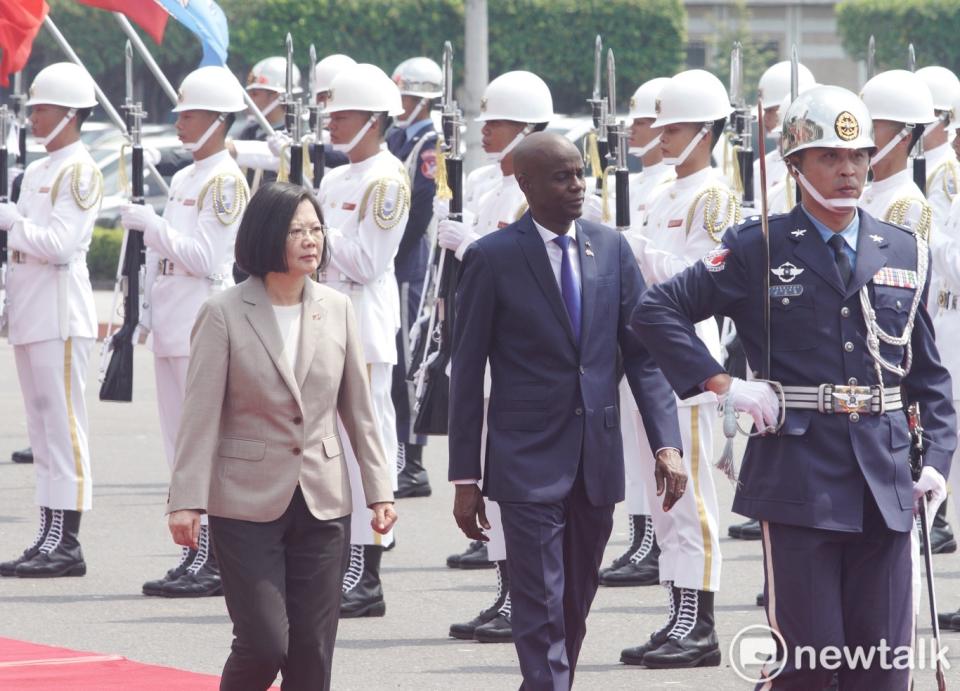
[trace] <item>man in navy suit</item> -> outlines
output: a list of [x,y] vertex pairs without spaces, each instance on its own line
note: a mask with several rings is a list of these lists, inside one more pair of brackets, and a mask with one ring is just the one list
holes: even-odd
[[[525,691],[570,689],[585,630],[585,620],[598,585],[598,570],[612,526],[613,506],[624,498],[624,470],[618,408],[618,352],[657,457],[656,480],[667,510],[681,497],[686,485],[674,397],[646,350],[626,327],[645,285],[629,246],[615,231],[579,219],[584,197],[583,161],[576,147],[561,136],[535,132],[514,150],[515,172],[530,209],[519,221],[474,242],[465,253],[457,299],[450,382],[449,479],[457,484],[454,516],[468,539],[484,539],[481,528],[486,527],[482,494],[500,503],[508,554],[513,630]],[[482,493],[475,481],[481,477],[484,371],[488,359],[492,376]]]

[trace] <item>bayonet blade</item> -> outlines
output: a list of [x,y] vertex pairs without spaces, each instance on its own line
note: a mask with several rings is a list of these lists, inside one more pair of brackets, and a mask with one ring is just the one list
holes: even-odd
[[602,52],[602,39],[598,33],[595,40],[594,65],[594,82],[592,98],[595,101],[599,101],[601,97],[601,74]]
[[311,43],[309,47],[309,51],[310,67],[308,77],[308,89],[310,93],[311,102],[315,97],[313,96],[315,85],[315,71],[317,62],[315,45]]
[[742,78],[742,43],[738,41],[734,43],[731,53],[730,78],[730,91],[729,96],[731,103],[734,107],[743,107]]
[[453,83],[452,74],[453,52],[451,41],[445,41],[444,45],[442,58],[443,66],[443,105],[444,109],[452,107],[453,99]]
[[868,42],[867,63],[867,80],[871,79],[876,73],[876,47],[874,35],[871,35]]
[[608,115],[611,120],[615,120],[616,114],[616,74],[614,51],[610,48],[607,53],[607,70],[608,92]]
[[125,91],[126,101],[128,105],[132,105],[134,97],[133,88],[133,49],[130,41],[128,39],[125,46],[125,54],[124,58],[125,64]]
[[916,56],[913,42],[908,45],[908,69],[911,73],[916,71]]
[[285,39],[286,49],[285,84],[285,89],[288,100],[292,100],[293,90],[293,42],[291,33],[288,32]]
[[799,80],[798,72],[799,64],[799,57],[797,45],[793,43],[791,54],[790,90],[791,102],[795,100],[798,96]]

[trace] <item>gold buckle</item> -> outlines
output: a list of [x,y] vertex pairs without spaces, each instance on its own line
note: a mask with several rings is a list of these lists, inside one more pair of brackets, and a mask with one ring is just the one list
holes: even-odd
[[833,402],[833,412],[843,414],[871,412],[870,405],[874,395],[871,387],[865,386],[834,385],[829,392]]

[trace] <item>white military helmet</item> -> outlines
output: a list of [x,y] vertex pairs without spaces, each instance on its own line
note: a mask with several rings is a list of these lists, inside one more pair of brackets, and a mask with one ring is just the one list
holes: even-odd
[[324,58],[316,64],[314,71],[314,100],[318,94],[329,90],[336,75],[343,69],[357,64],[353,59],[346,55],[340,54],[333,54]]
[[[766,108],[774,107],[782,101],[785,96],[789,96],[791,91],[791,61],[781,61],[768,68],[760,78],[758,89],[758,98]],[[806,90],[815,85],[815,79],[811,71],[801,63],[798,63],[798,93]]]
[[657,128],[676,123],[701,123],[712,122],[726,117],[733,111],[726,89],[716,76],[704,70],[695,69],[681,72],[673,77],[664,85],[655,101],[656,119],[652,125]]
[[780,146],[783,159],[800,150],[816,147],[839,148],[849,149],[875,148],[872,117],[866,106],[853,92],[840,87],[828,85],[817,85],[803,92],[790,104],[784,116]]
[[401,95],[405,95],[423,98],[439,98],[442,94],[442,72],[440,66],[430,58],[424,57],[413,57],[402,62],[395,69],[392,76],[393,81],[398,85]]
[[242,88],[233,74],[226,67],[210,65],[198,68],[185,77],[178,92],[178,102],[171,112],[178,112],[190,110],[203,110],[224,113],[240,112],[246,109]]
[[923,80],[915,73],[900,69],[894,69],[877,74],[866,83],[860,93],[860,97],[874,120],[885,120],[910,124],[927,124],[936,120],[932,95]]
[[664,77],[660,77],[649,80],[638,87],[632,96],[629,102],[629,107],[628,120],[632,120],[640,118],[656,118],[656,100],[661,90],[671,79]]
[[329,87],[330,95],[326,111],[330,113],[352,110],[372,112],[385,112],[392,117],[404,113],[398,87],[380,68],[371,64],[361,63],[343,68],[333,80]]
[[[248,75],[246,90],[260,89],[277,93],[283,93],[286,89],[286,58],[281,56],[273,56],[261,60],[252,67]],[[293,64],[293,93],[301,93],[301,75],[298,67]]]
[[928,66],[915,71],[916,76],[926,83],[932,96],[935,110],[950,111],[954,104],[960,97],[960,79],[949,69],[939,66]]
[[26,105],[30,106],[43,104],[71,108],[91,108],[97,105],[94,83],[92,78],[84,69],[73,63],[63,62],[52,64],[41,70],[34,79],[30,88]]
[[520,70],[504,73],[493,80],[487,85],[480,103],[480,115],[476,118],[477,122],[496,120],[505,120],[524,123],[536,124],[548,122],[554,118],[552,95],[546,83],[534,73]]

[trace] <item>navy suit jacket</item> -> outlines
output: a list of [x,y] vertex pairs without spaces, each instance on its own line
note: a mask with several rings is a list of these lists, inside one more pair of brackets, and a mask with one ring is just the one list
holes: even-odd
[[397,129],[387,135],[388,150],[406,165],[406,159],[423,138],[428,138],[420,150],[413,177],[410,181],[411,191],[410,212],[403,236],[394,260],[396,277],[399,282],[422,282],[426,273],[429,251],[426,234],[433,216],[433,200],[436,194],[435,170],[437,137],[433,125],[429,124],[417,132],[411,139],[407,140],[405,130]]
[[581,220],[576,225],[582,288],[582,336],[578,345],[543,242],[528,212],[518,221],[471,244],[464,257],[458,291],[450,377],[449,480],[481,478],[481,433],[484,410],[484,371],[489,359],[492,378],[483,480],[483,494],[497,501],[547,503],[558,502],[569,494],[581,466],[589,502],[598,506],[616,503],[624,498],[624,468],[618,406],[618,349],[653,449],[681,446],[676,407],[669,385],[642,344],[627,328],[630,315],[639,302],[645,284],[625,238],[609,228]]
[[[947,477],[957,438],[950,377],[939,361],[930,318],[925,308],[927,285],[898,287],[897,268],[901,277],[917,269],[917,243],[911,231],[876,219],[861,209],[855,273],[844,288],[831,250],[798,204],[791,213],[770,217],[771,378],[785,385],[847,384],[852,377],[860,385],[877,385],[876,366],[866,346],[865,323],[858,292],[867,286],[879,326],[889,334],[902,335],[915,292],[924,291],[912,333],[912,367],[905,378],[883,371],[884,387],[901,387],[907,402],[920,402],[926,449],[925,462]],[[868,487],[890,529],[903,532],[912,528],[912,486],[908,458],[910,440],[904,410],[878,415],[821,414],[815,410],[788,409],[780,434],[749,439],[733,507],[740,514],[763,520],[840,531],[861,530],[864,494]],[[762,265],[760,221],[753,219],[725,233],[721,247],[686,271],[646,292],[632,323],[681,397],[700,392],[700,383],[723,370],[695,336],[694,323],[716,314],[732,317],[751,364],[759,362],[762,333]],[[906,355],[902,347],[880,343],[880,353],[889,361],[900,363]]]

